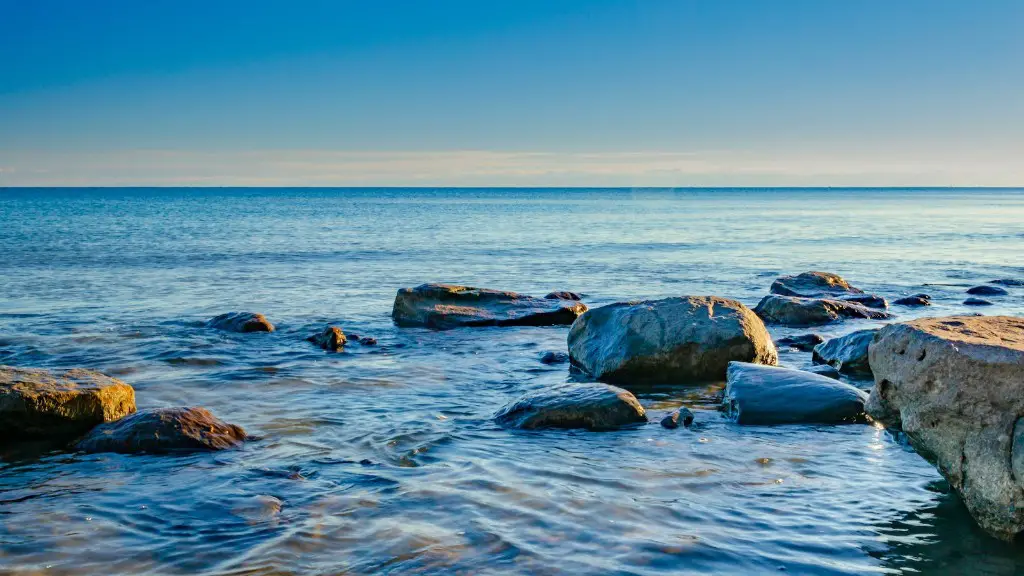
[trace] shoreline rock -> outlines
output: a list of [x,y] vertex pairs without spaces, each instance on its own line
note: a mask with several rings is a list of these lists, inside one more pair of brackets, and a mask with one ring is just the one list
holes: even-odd
[[222,450],[239,446],[248,437],[240,426],[225,423],[203,408],[191,407],[187,408],[164,408],[137,412],[124,418],[95,427],[75,444],[75,449],[88,453],[111,452],[130,454],[144,453],[159,454]]
[[220,330],[243,333],[256,332],[272,332],[276,329],[263,314],[248,312],[229,312],[212,318],[206,322],[206,327]]
[[766,323],[797,327],[823,325],[847,318],[854,319],[887,319],[893,317],[889,313],[846,301],[820,298],[804,298],[771,294],[764,297],[753,310]]
[[646,413],[633,394],[623,389],[600,383],[564,384],[527,395],[500,410],[495,417],[496,422],[503,426],[522,429],[557,428],[581,428],[595,431],[610,430],[625,426],[647,422]]
[[728,369],[727,382],[723,403],[727,415],[739,424],[759,425],[860,423],[865,421],[864,408],[868,395],[853,386],[825,376],[798,370],[739,362],[731,362]]
[[391,316],[397,325],[405,327],[419,326],[440,329],[448,329],[460,327],[570,325],[587,310],[587,306],[581,302],[570,300],[537,298],[510,292],[456,285],[440,284],[426,284],[411,288],[403,288],[397,292]]
[[877,333],[878,329],[867,329],[853,332],[843,336],[831,339],[815,347],[813,351],[812,361],[816,364],[826,364],[835,368],[841,373],[860,376],[871,376],[871,370],[868,359],[869,345]]

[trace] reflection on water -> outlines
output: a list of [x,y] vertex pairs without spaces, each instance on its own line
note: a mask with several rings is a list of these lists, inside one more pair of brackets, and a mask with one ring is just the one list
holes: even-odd
[[[1014,574],[1022,563],[1021,552],[981,534],[929,464],[873,426],[737,427],[715,411],[722,383],[637,388],[652,424],[618,432],[504,430],[490,420],[495,410],[523,393],[581,377],[538,361],[542,352],[564,350],[566,327],[438,331],[394,328],[388,317],[395,289],[428,281],[457,281],[541,294],[556,288],[584,292],[592,305],[624,298],[714,293],[755,303],[777,273],[819,269],[838,271],[863,288],[892,297],[927,290],[936,300],[931,310],[897,310],[903,317],[961,312],[964,286],[998,277],[1024,277],[1018,224],[1024,220],[1024,193],[1012,191],[288,191],[0,191],[0,362],[25,366],[98,368],[135,384],[140,407],[200,404],[261,437],[240,450],[180,457],[66,454],[38,446],[0,454],[0,571],[55,573],[251,574],[410,573],[654,574],[663,572],[834,574]],[[280,328],[276,333],[238,335],[206,331],[201,320],[237,308],[264,312]],[[327,354],[303,340],[329,320],[380,343]],[[656,422],[681,404],[697,414],[693,429],[666,430]],[[1024,290],[1015,290],[986,313],[1024,312]],[[782,351],[783,363],[800,367],[811,361],[808,353]],[[851,321],[822,331],[830,336],[872,324]]]

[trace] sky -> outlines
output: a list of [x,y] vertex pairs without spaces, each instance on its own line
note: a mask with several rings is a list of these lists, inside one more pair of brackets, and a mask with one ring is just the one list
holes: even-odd
[[0,186],[1024,186],[1024,2],[1017,0],[406,0],[324,1],[218,0],[0,0]]

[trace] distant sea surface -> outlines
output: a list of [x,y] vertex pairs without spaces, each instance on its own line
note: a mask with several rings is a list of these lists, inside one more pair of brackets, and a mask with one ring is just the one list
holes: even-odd
[[[874,425],[738,427],[716,411],[722,383],[659,388],[638,393],[652,424],[614,432],[504,430],[493,422],[494,412],[526,392],[565,382],[569,369],[540,363],[543,352],[565,350],[567,328],[408,329],[395,327],[389,318],[396,289],[428,282],[451,282],[542,295],[555,289],[581,292],[591,307],[625,299],[714,294],[756,305],[776,276],[818,269],[838,273],[860,288],[890,298],[927,291],[936,305],[919,310],[893,308],[900,318],[967,313],[1024,315],[1024,287],[980,310],[962,306],[967,287],[999,278],[1024,278],[1024,190],[806,189],[651,190],[515,189],[0,189],[0,364],[30,367],[88,367],[119,377],[135,386],[139,408],[199,405],[261,438],[237,450],[177,457],[8,453],[0,462],[0,573],[79,574],[666,574],[1012,574],[1024,572],[1024,553],[984,536],[932,466]],[[231,334],[204,329],[203,320],[233,309],[265,313],[280,329],[270,334]],[[380,343],[328,354],[303,340],[330,322]],[[659,418],[682,404],[697,414],[693,429],[664,430]],[[868,321],[850,321],[818,330],[828,337],[879,324]],[[811,354],[782,351],[783,365],[805,367]]]

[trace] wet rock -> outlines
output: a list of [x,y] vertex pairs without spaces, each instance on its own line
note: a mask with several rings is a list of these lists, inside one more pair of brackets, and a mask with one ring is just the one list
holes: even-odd
[[990,306],[994,304],[987,300],[976,298],[971,297],[963,301],[963,304],[969,306]]
[[817,345],[825,341],[821,335],[813,333],[805,334],[782,338],[776,341],[776,345],[780,347],[788,347],[795,348],[802,351],[811,351]]
[[136,409],[134,391],[129,384],[95,371],[82,369],[60,370],[30,369],[0,366],[0,444],[16,441],[43,439],[70,439],[85,432],[99,424],[112,421],[132,413]]
[[648,301],[622,302],[590,310],[573,324],[568,334],[568,348],[571,361],[593,377],[607,381],[646,384],[722,379],[729,361],[738,360],[769,364],[777,364],[776,349],[763,323],[752,311],[737,301],[713,296],[687,296]]
[[901,428],[910,444],[933,463],[961,497],[974,518],[988,532],[1007,541],[1024,530],[1024,332],[1024,318],[957,316],[921,319],[882,328],[870,349],[870,363],[876,381],[866,408],[872,417],[894,428]]
[[688,409],[684,407],[665,416],[661,421],[662,426],[669,429],[676,429],[682,424],[683,426],[688,427],[692,424],[694,417],[693,413]]
[[885,298],[877,295],[869,294],[862,294],[864,295],[849,296],[841,299],[847,302],[852,302],[869,308],[880,309],[888,309],[888,303]]
[[644,409],[630,392],[610,385],[595,383],[582,384],[564,384],[528,395],[505,407],[495,417],[496,421],[503,426],[525,429],[546,428],[583,428],[591,430],[608,430],[632,424],[647,422]]
[[369,337],[363,337],[358,340],[361,345],[368,346],[376,346],[378,342],[375,338]]
[[541,356],[540,361],[545,364],[561,364],[569,361],[569,355],[564,352],[547,351]]
[[966,294],[985,296],[1000,296],[1009,295],[1008,291],[997,286],[981,285],[967,289]]
[[86,452],[148,453],[156,454],[221,450],[240,446],[247,436],[241,427],[221,421],[204,408],[193,407],[189,408],[166,408],[142,411],[116,421],[100,425],[93,429],[75,445],[75,449]]
[[793,276],[782,276],[776,279],[771,286],[770,292],[777,295],[811,298],[844,296],[864,293],[860,289],[850,286],[847,281],[838,275],[832,273],[812,271]]
[[319,347],[329,351],[335,351],[342,350],[347,342],[346,336],[340,327],[334,326],[327,326],[323,331],[307,338],[307,341],[311,342]]
[[255,332],[272,332],[275,328],[267,319],[264,315],[256,313],[246,312],[229,312],[215,317],[209,320],[205,325],[209,328],[242,333]]
[[577,301],[581,301],[581,296],[576,293],[568,291],[556,291],[545,295],[544,299],[556,299]]
[[864,422],[864,404],[868,395],[857,388],[831,378],[803,371],[738,362],[733,362],[729,364],[724,402],[724,407],[728,415],[740,424],[788,424],[807,423],[830,424]]
[[931,305],[931,297],[927,294],[917,294],[901,298],[894,301],[893,304],[910,307],[929,306]]
[[808,367],[805,371],[839,380],[840,376],[840,372],[835,368],[827,364],[820,364]]
[[569,325],[588,308],[584,303],[569,300],[536,298],[515,293],[447,284],[425,284],[414,288],[403,288],[398,291],[394,304],[392,316],[398,326],[422,326],[439,329],[446,329],[460,327]]
[[838,300],[768,295],[763,298],[753,311],[767,323],[791,326],[810,326],[826,324],[847,318],[878,319],[892,318],[891,314],[849,302]]
[[1016,279],[1004,278],[990,281],[989,283],[994,284],[1000,284],[1006,286],[1024,286],[1024,280],[1020,279]]
[[816,364],[826,364],[832,366],[842,373],[860,376],[871,376],[871,371],[868,359],[869,345],[877,333],[877,328],[858,331],[830,340],[815,347],[813,352],[812,361]]

